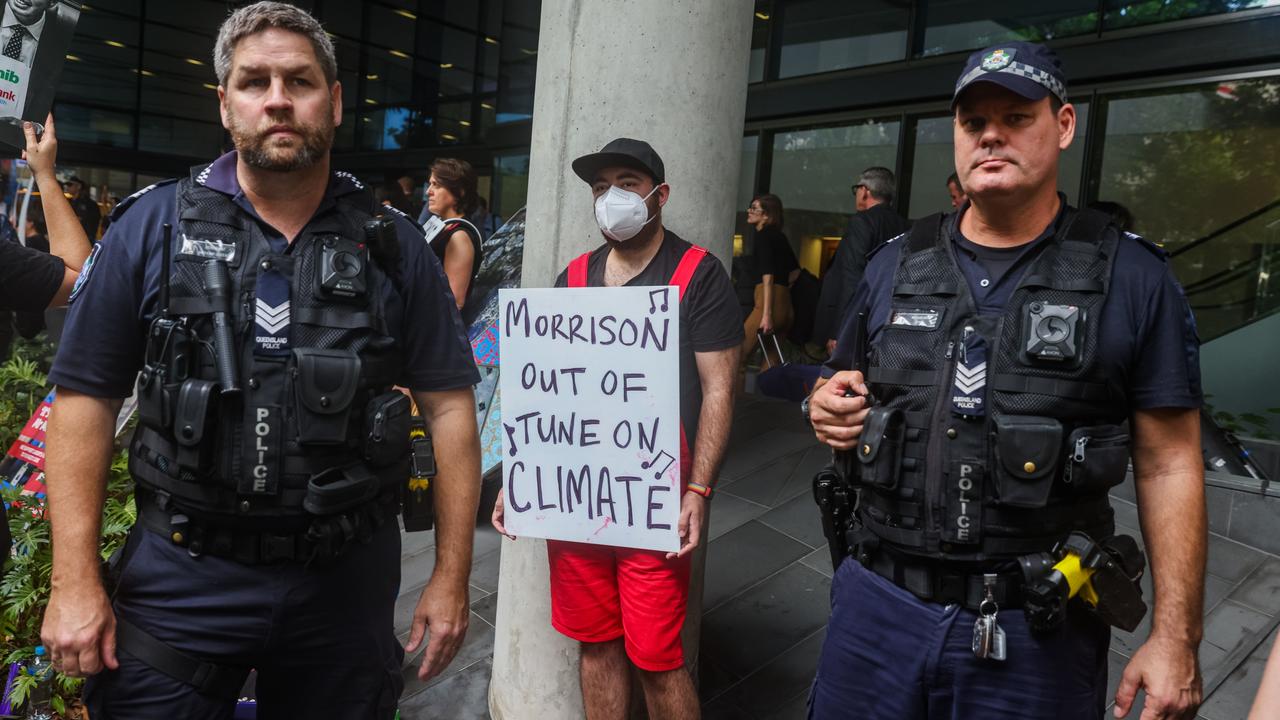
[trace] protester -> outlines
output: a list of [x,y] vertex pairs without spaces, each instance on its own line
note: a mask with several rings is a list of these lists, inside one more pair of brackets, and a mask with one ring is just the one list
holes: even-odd
[[98,205],[90,196],[88,186],[78,177],[74,176],[66,183],[66,192],[71,196],[71,205],[88,238],[91,242],[97,239],[99,226],[101,221],[101,210]]
[[427,209],[443,221],[438,231],[429,238],[431,249],[443,267],[458,308],[463,308],[480,266],[482,238],[479,230],[466,218],[475,212],[478,202],[475,172],[467,161],[452,159],[439,159],[432,164],[427,194]]
[[[744,323],[744,336],[741,354],[744,362],[759,345],[758,335],[785,334],[794,318],[789,289],[800,274],[800,266],[788,239],[782,231],[784,211],[781,199],[771,193],[754,197],[747,210],[747,221],[754,229],[754,258],[756,279],[753,308]],[[770,350],[777,351],[766,344],[766,363],[781,363],[783,358],[769,356]]]
[[[229,718],[249,669],[255,667],[259,717],[391,718],[403,685],[402,660],[430,638],[416,674],[425,682],[440,673],[457,653],[468,626],[468,582],[479,487],[479,456],[472,386],[478,378],[460,319],[418,227],[393,213],[382,217],[362,183],[330,168],[330,151],[343,106],[332,40],[308,12],[284,3],[260,2],[233,11],[219,30],[213,53],[222,121],[236,149],[176,180],[159,183],[123,201],[76,296],[49,379],[58,387],[46,444],[53,549],[52,588],[41,633],[54,668],[71,677],[88,676],[84,696],[90,718]],[[414,610],[408,645],[402,649],[392,628],[400,577],[400,532],[394,512],[409,460],[409,402],[393,385],[410,387],[436,447],[434,569]],[[116,411],[136,386],[139,422],[128,453],[139,516],[106,588],[100,571],[99,526]]]
[[[680,454],[681,479],[686,483],[679,520],[680,552],[668,553],[548,540],[551,581],[552,625],[581,644],[580,676],[587,718],[626,718],[631,690],[632,664],[638,668],[649,717],[695,719],[701,715],[698,697],[684,663],[680,634],[686,614],[691,555],[705,530],[707,507],[728,438],[733,406],[732,378],[735,372],[741,329],[736,301],[722,263],[704,249],[688,243],[662,224],[662,209],[670,196],[662,160],[647,142],[623,138],[608,143],[600,152],[583,156],[572,162],[575,173],[592,187],[597,222],[606,241],[603,246],[574,260],[556,281],[556,287],[680,286],[680,419],[691,453]],[[492,522],[505,536],[503,498],[499,495]]]
[[472,223],[479,229],[484,240],[488,239],[504,224],[501,216],[490,211],[488,200],[483,196],[478,196],[477,206],[471,217]]
[[815,341],[830,353],[835,349],[835,340],[850,314],[854,293],[862,278],[868,256],[876,247],[905,231],[909,226],[908,221],[891,208],[896,194],[896,183],[892,171],[883,167],[868,167],[860,176],[852,188],[855,198],[856,214],[851,217],[845,233],[824,276],[815,328]]
[[416,191],[416,185],[412,176],[403,176],[397,179],[397,184],[405,207],[404,212],[411,218],[415,218],[423,211],[424,203],[420,196]]
[[[819,439],[841,452],[840,467],[856,466],[856,523],[831,532],[832,543],[848,538],[855,561],[840,563],[833,580],[832,612],[811,697],[810,717],[905,718],[1102,718],[1107,703],[1109,627],[1076,600],[1059,608],[1051,593],[1031,604],[1027,578],[1052,580],[1035,557],[1078,533],[1120,549],[1107,491],[1125,480],[1130,458],[1155,592],[1149,636],[1126,664],[1115,697],[1115,716],[1128,713],[1139,690],[1145,690],[1144,717],[1193,718],[1202,694],[1198,666],[1207,534],[1198,410],[1201,404],[1197,342],[1190,310],[1161,250],[1138,237],[1120,232],[1105,214],[1071,208],[1056,187],[1060,157],[1074,137],[1076,118],[1058,56],[1044,45],[1012,42],[973,53],[959,77],[953,98],[955,165],[969,201],[956,213],[929,216],[873,254],[853,305],[868,323],[848,322],[820,385],[803,408]],[[1134,567],[1105,586],[1095,581],[1100,612],[1114,607],[1117,594],[1138,592],[1134,575],[1141,560],[1123,555]]]
[[[56,155],[56,133],[51,114],[46,121],[45,131],[37,141],[32,123],[24,123],[27,147],[24,154],[45,202],[46,222],[49,233],[49,252],[44,252],[9,241],[0,241],[0,309],[19,311],[41,312],[46,308],[65,304],[72,293],[79,272],[89,256],[89,244],[54,174]],[[23,228],[24,236],[29,228]]]

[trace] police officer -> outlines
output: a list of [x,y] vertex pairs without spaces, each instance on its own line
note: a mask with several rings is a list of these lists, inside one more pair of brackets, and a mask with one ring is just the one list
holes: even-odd
[[[228,718],[248,670],[256,667],[259,717],[389,718],[400,694],[402,652],[417,650],[429,624],[431,636],[418,675],[425,680],[440,672],[456,653],[468,625],[467,587],[478,492],[478,444],[471,387],[478,378],[448,286],[419,229],[404,216],[375,217],[371,196],[350,174],[330,171],[329,152],[343,104],[331,40],[310,14],[284,3],[262,2],[235,11],[221,26],[214,53],[222,118],[236,149],[182,179],[153,186],[122,203],[76,298],[50,378],[59,387],[47,440],[54,565],[42,636],[56,667],[69,676],[91,676],[85,698],[93,718]],[[399,540],[394,495],[408,474],[408,399],[393,386],[409,387],[434,436],[438,455],[436,564],[415,611],[409,644],[403,651],[393,633],[393,609],[399,586]],[[112,451],[112,418],[137,377],[138,423],[128,462],[137,487],[138,522],[115,569],[111,596],[98,575],[98,540],[104,476]]]
[[853,307],[867,317],[868,354],[854,353],[864,335],[857,314],[847,322],[834,356],[805,408],[819,439],[841,452],[859,491],[855,522],[847,529],[856,561],[840,563],[833,580],[833,611],[812,694],[811,718],[1099,718],[1106,703],[1109,627],[1073,600],[1059,629],[1032,628],[1022,606],[1029,579],[1042,576],[1033,566],[1024,575],[1018,561],[1048,552],[1075,531],[1104,542],[1116,531],[1107,491],[1123,480],[1131,457],[1155,591],[1150,637],[1127,664],[1116,697],[1117,716],[1128,712],[1138,689],[1146,689],[1145,718],[1192,717],[1202,695],[1196,653],[1200,638],[1206,530],[1197,412],[1200,402],[1197,341],[1189,309],[1161,251],[1135,235],[1119,232],[1103,214],[1071,208],[1056,187],[1059,155],[1072,141],[1076,119],[1058,57],[1043,45],[1014,42],[971,54],[953,95],[955,165],[970,202],[956,213],[926,218],[872,255]]

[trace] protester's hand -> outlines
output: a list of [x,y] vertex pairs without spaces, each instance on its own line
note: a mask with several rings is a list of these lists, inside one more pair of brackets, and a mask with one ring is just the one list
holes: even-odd
[[419,649],[429,628],[430,634],[418,673],[419,680],[426,682],[444,671],[456,655],[466,635],[469,623],[469,594],[466,578],[460,581],[435,574],[422,593],[414,612],[409,642],[405,648],[406,653],[412,654]]
[[28,121],[23,122],[23,131],[26,141],[26,148],[23,152],[23,157],[28,163],[34,175],[38,177],[54,175],[57,147],[53,117],[51,113],[47,117],[43,133],[37,141],[34,124]]
[[666,558],[670,560],[687,555],[693,551],[699,543],[707,512],[708,498],[691,491],[686,491],[683,495],[678,529],[681,541],[681,549],[676,553],[667,553]]
[[836,339],[829,339],[826,344],[826,349],[829,357],[833,355],[838,344]]
[[[861,371],[840,371],[814,392],[810,400],[810,420],[818,440],[838,450],[848,450],[855,447],[868,411],[866,396],[868,392]],[[854,397],[845,397],[846,393],[852,393]]]
[[504,526],[504,491],[500,489],[496,498],[491,518],[491,522],[494,528],[501,534],[512,540],[517,539],[514,535],[509,533]]
[[116,652],[116,622],[110,602],[101,583],[95,579],[72,587],[53,586],[45,613],[41,630],[41,639],[48,653],[52,667],[62,674],[74,677],[86,677],[100,672],[104,667],[113,670],[118,667]]
[[1195,645],[1186,641],[1158,636],[1153,634],[1132,657],[1125,669],[1115,697],[1114,715],[1118,718],[1127,717],[1137,693],[1141,688],[1146,690],[1146,699],[1140,720],[1169,720],[1194,718],[1202,699],[1202,680],[1198,664]]
[[764,314],[761,319],[758,331],[760,334],[767,335],[773,334],[774,329],[771,317],[767,314]]

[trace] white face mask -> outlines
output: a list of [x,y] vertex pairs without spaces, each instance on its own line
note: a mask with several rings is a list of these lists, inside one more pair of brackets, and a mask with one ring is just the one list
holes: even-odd
[[661,185],[657,185],[648,195],[641,197],[637,193],[614,186],[595,200],[595,214],[599,227],[605,236],[617,242],[624,242],[636,236],[653,218],[649,217],[646,201]]

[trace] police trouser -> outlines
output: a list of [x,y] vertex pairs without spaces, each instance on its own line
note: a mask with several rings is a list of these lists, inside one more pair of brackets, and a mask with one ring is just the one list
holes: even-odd
[[[350,543],[339,557],[322,562],[251,565],[207,555],[197,557],[153,531],[136,526],[118,570],[114,607],[116,615],[179,653],[223,666],[257,669],[256,692],[259,718],[327,718],[391,720],[403,685],[401,670],[403,651],[393,632],[393,609],[400,582],[399,529],[394,521],[376,528],[369,543]],[[86,683],[85,701],[93,720],[230,719],[234,713],[239,687],[202,692],[137,659],[124,641],[118,649],[119,670],[101,672]]]
[[1064,627],[1042,637],[1031,634],[1021,608],[1000,609],[996,619],[1006,634],[1007,660],[978,659],[971,650],[976,613],[961,606],[926,602],[848,558],[836,571],[831,589],[832,612],[809,702],[810,720],[936,720],[1100,720],[1107,700],[1109,627],[1083,611],[1070,613]]

